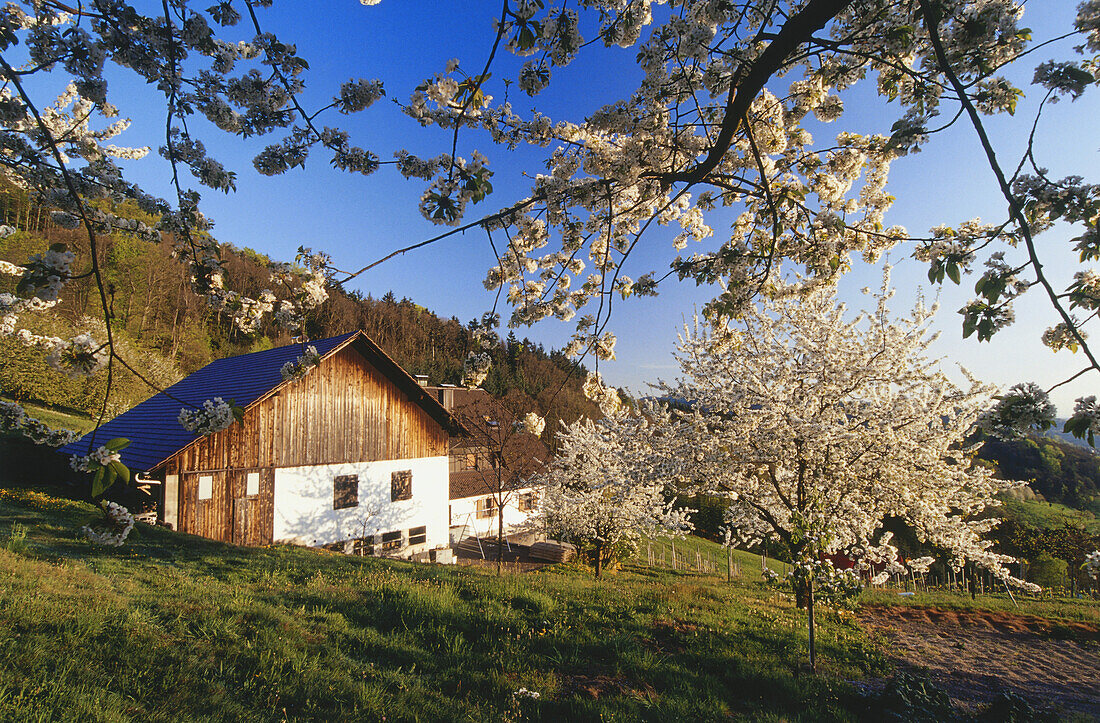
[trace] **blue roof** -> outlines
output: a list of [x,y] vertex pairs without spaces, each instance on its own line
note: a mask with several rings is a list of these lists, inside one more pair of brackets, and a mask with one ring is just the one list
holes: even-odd
[[[149,471],[199,437],[184,429],[178,422],[179,411],[185,406],[200,407],[205,400],[219,397],[245,408],[283,383],[281,371],[283,365],[298,358],[304,349],[302,343],[214,361],[175,384],[108,422],[75,442],[60,448],[59,453],[86,455],[94,437],[94,448],[114,438],[123,437],[132,441],[120,454],[122,462],[133,471]],[[350,333],[309,343],[324,357],[362,332]]]

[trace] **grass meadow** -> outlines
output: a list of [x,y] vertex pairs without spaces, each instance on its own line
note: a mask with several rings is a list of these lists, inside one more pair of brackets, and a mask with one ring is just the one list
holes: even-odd
[[[695,538],[676,542],[678,556],[686,563],[711,558],[709,572],[673,567],[647,564],[669,542],[644,543],[635,560],[597,582],[582,565],[555,566],[524,574],[353,557],[290,546],[242,548],[139,524],[122,549],[96,548],[81,538],[77,528],[98,514],[93,507],[32,489],[0,489],[0,721],[308,721],[728,720],[765,721],[880,720],[880,710],[861,682],[882,680],[892,672],[884,649],[860,630],[852,614],[824,611],[818,616],[819,674],[806,672],[806,619],[789,598],[759,583],[760,556],[735,552],[735,578],[729,583],[723,548]],[[1067,604],[1027,612],[1074,619],[1089,619]],[[896,591],[868,592],[875,604],[898,603]],[[919,598],[917,604],[951,605],[951,599]]]
[[[756,583],[757,573],[727,583],[723,577],[630,565],[598,582],[580,565],[499,577],[483,570],[350,557],[294,547],[239,548],[140,524],[122,549],[98,549],[78,537],[77,528],[96,514],[92,507],[30,490],[0,490],[0,719],[12,721],[329,720],[443,721],[572,720],[857,720],[864,704],[848,681],[886,673],[886,661],[850,618],[826,615],[821,628],[822,675],[804,674],[805,621],[788,600]],[[516,693],[524,688],[538,693],[538,699]]]

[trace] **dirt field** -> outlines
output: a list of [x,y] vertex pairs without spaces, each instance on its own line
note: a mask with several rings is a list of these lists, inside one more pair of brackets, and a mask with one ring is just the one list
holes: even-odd
[[987,703],[1002,690],[1008,689],[1026,698],[1035,706],[1100,721],[1100,627],[1084,623],[1059,623],[1035,617],[988,611],[956,611],[933,608],[867,607],[860,612],[860,623],[868,630],[883,635],[889,644],[888,649],[902,665],[926,670],[934,682],[965,708],[976,709]]

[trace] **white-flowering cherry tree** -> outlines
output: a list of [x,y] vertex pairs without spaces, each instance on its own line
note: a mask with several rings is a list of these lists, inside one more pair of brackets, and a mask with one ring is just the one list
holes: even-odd
[[908,316],[893,318],[886,305],[890,295],[885,278],[873,310],[851,318],[831,286],[767,303],[749,310],[739,323],[718,315],[685,330],[677,353],[684,377],[674,385],[664,385],[664,393],[683,401],[692,411],[682,413],[681,428],[695,454],[694,480],[704,480],[701,490],[729,498],[728,523],[745,544],[774,539],[788,553],[796,571],[793,582],[801,602],[810,605],[812,663],[814,584],[835,583],[832,569],[821,570],[826,555],[843,553],[880,580],[894,572],[923,571],[932,558],[902,562],[883,523],[900,519],[923,542],[948,552],[954,567],[970,560],[1017,586],[1004,565],[1013,559],[994,552],[982,536],[998,522],[992,518],[977,519],[999,491],[1018,483],[995,480],[987,469],[970,464],[973,450],[960,445],[989,399],[991,390],[974,381],[965,391],[952,384],[925,352],[933,338],[927,327],[934,309],[919,303]]
[[667,493],[673,489],[679,466],[681,438],[676,434],[665,410],[647,407],[642,415],[620,410],[595,422],[584,417],[559,432],[560,451],[541,480],[545,483],[541,514],[548,531],[591,550],[596,579],[600,577],[604,568],[641,538],[681,535],[691,530],[688,510],[676,507]]
[[[465,58],[428,70],[416,89],[389,89],[411,120],[448,140],[450,151],[427,159],[395,148],[389,161],[353,143],[348,133],[323,123],[328,115],[363,112],[386,94],[381,80],[352,77],[317,107],[306,107],[302,94],[309,65],[293,44],[262,27],[263,10],[272,0],[172,0],[146,5],[116,0],[7,2],[0,12],[0,168],[64,226],[82,229],[90,268],[72,269],[67,249],[58,248],[0,270],[20,277],[20,297],[0,297],[0,333],[60,349],[83,371],[128,364],[114,344],[107,287],[96,259],[105,234],[123,233],[151,239],[168,236],[211,306],[250,333],[267,313],[291,331],[324,300],[329,280],[350,281],[382,261],[454,233],[480,228],[497,259],[484,283],[507,294],[512,324],[577,317],[570,352],[612,358],[615,340],[608,327],[615,298],[654,293],[666,276],[720,285],[713,311],[737,316],[795,266],[807,287],[833,282],[858,256],[871,260],[914,234],[887,221],[889,167],[951,125],[967,123],[988,161],[990,183],[1005,197],[1005,215],[988,223],[951,219],[915,240],[932,279],[960,281],[962,274],[984,262],[974,301],[963,308],[963,333],[986,339],[1011,321],[1014,299],[1035,286],[1050,300],[1057,321],[1042,338],[1048,346],[1082,351],[1086,371],[1100,369],[1083,330],[1100,310],[1100,276],[1086,267],[1069,279],[1053,279],[1040,258],[1035,236],[1065,222],[1077,229],[1072,245],[1083,263],[1100,260],[1100,190],[1080,177],[1052,178],[1035,150],[1044,107],[1060,99],[1074,100],[1096,84],[1100,33],[1100,1],[1084,0],[1062,36],[1034,39],[1022,23],[1023,5],[1012,0],[594,0],[577,5],[539,0],[500,0],[486,5],[485,32],[495,39],[488,57]],[[226,288],[219,249],[196,186],[230,193],[238,177],[209,154],[194,119],[200,116],[227,134],[272,140],[253,160],[260,174],[282,174],[322,151],[336,168],[369,175],[385,164],[426,185],[419,206],[425,218],[450,229],[366,264],[301,249],[301,267],[272,266],[271,288],[252,299]],[[173,198],[155,199],[125,179],[117,158],[136,158],[148,150],[108,144],[123,128],[126,101],[107,86],[110,73],[133,73],[159,95],[165,123],[158,144]],[[632,47],[642,79],[587,115],[552,117],[533,100],[577,58]],[[40,340],[22,332],[17,318],[55,300],[68,280],[84,274],[95,278],[106,327],[104,340]],[[492,148],[545,148],[525,196],[475,213],[493,194]],[[1009,81],[1028,63],[1041,100],[1019,123],[1027,150],[1009,162],[998,156],[984,125],[986,117],[1017,112],[1022,91]],[[854,132],[845,123],[846,90],[871,84],[888,107],[880,132]],[[678,228],[663,262],[627,275],[623,268],[640,244],[649,244],[658,225]],[[104,210],[126,200],[158,220],[151,226]],[[1100,425],[1098,406],[1083,399],[1072,432]],[[817,122],[838,124],[837,133],[817,131]],[[59,100],[47,91],[72,81]]]

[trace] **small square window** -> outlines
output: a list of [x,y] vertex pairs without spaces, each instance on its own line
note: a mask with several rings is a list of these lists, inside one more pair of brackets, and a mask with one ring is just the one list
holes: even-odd
[[477,516],[479,519],[492,518],[496,516],[496,499],[493,497],[488,497],[477,500]]
[[383,552],[400,549],[402,545],[402,531],[398,530],[396,531],[387,532],[382,534],[382,541],[381,548]]
[[334,496],[333,509],[342,509],[356,507],[358,506],[358,475],[342,475],[334,477]]
[[412,475],[411,470],[403,470],[399,471],[394,471],[391,476],[391,501],[409,500],[412,496]]
[[426,526],[420,526],[408,530],[408,545],[425,544],[427,539],[426,534]]
[[373,555],[375,551],[374,547],[375,539],[373,535],[362,538],[358,538],[354,540],[354,554],[361,556],[369,556]]
[[260,491],[260,474],[257,472],[249,472],[246,477],[246,496],[251,496],[258,495]]
[[525,512],[534,510],[537,505],[537,497],[535,492],[532,491],[528,492],[520,493],[518,500],[518,509]]
[[200,476],[198,479],[198,500],[207,500],[212,499],[213,476]]

